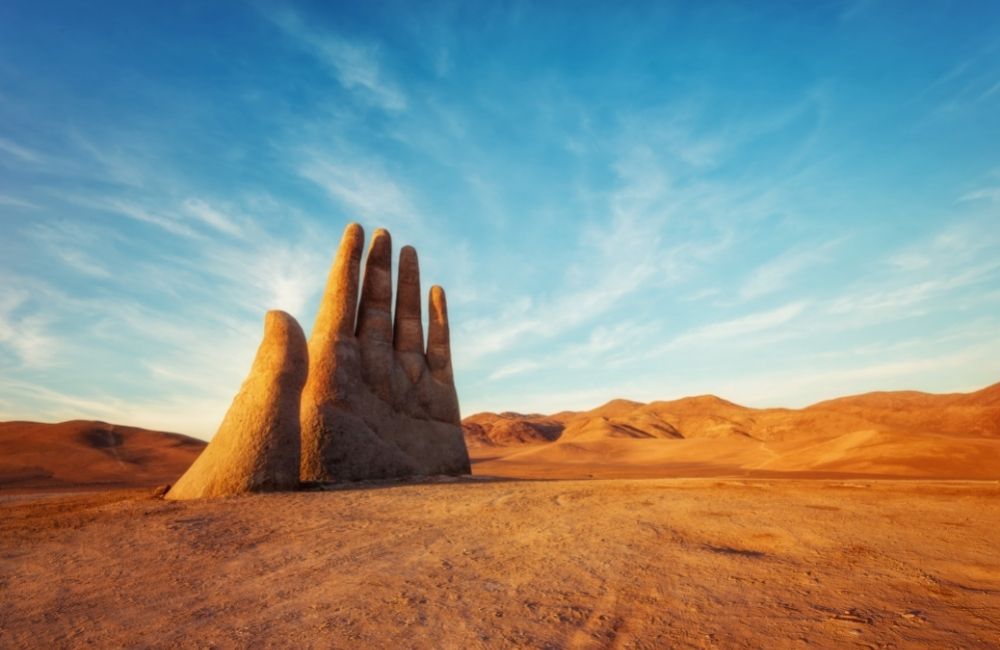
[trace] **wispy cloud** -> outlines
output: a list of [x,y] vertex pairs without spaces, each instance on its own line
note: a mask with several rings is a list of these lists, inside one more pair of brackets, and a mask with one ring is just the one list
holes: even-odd
[[35,151],[4,138],[0,138],[0,151],[9,155],[23,162],[34,163],[42,160],[42,156]]
[[935,279],[922,280],[909,284],[894,284],[884,288],[859,291],[845,294],[832,301],[827,310],[831,314],[845,317],[844,324],[851,322],[856,326],[889,320],[897,320],[910,316],[924,313],[930,301],[957,289],[977,283],[990,277],[1000,268],[1000,260],[993,260],[973,265]]
[[513,376],[539,368],[541,364],[539,362],[528,360],[520,360],[505,365],[492,372],[487,379],[492,380],[496,380]]
[[407,98],[397,84],[388,78],[381,65],[378,46],[354,41],[313,27],[304,23],[297,14],[290,10],[267,13],[267,17],[287,35],[315,56],[326,65],[344,88],[357,92],[368,101],[388,111],[401,111],[407,108]]
[[930,113],[930,117],[953,117],[977,108],[1000,90],[1000,82],[998,82],[994,62],[1000,46],[1000,39],[993,38],[975,47],[970,54],[951,66],[922,89],[919,97],[938,97],[938,103]]
[[56,253],[63,263],[76,270],[86,275],[99,278],[107,278],[111,277],[110,271],[87,254],[80,250],[66,249],[56,249]]
[[992,203],[1000,203],[1000,185],[995,186],[986,187],[971,191],[962,195],[959,200],[961,202],[984,201]]
[[[911,389],[919,385],[927,386],[927,390],[975,390],[995,381],[1000,368],[1000,341],[993,339],[973,343],[945,353],[918,353],[880,362],[830,368],[811,373],[798,373],[794,377],[787,373],[761,378],[760,385],[769,387],[773,394],[769,400],[773,403],[775,396],[783,394],[794,402],[803,403],[803,396],[813,393],[818,386],[831,397],[873,390]],[[966,369],[971,366],[979,366],[976,380],[960,387],[950,386],[947,378],[958,369]],[[748,393],[753,388],[746,386]]]
[[840,326],[856,327],[898,320],[922,314],[931,308],[940,309],[939,301],[951,298],[957,291],[983,282],[995,277],[1000,269],[1000,259],[995,256],[1000,237],[990,219],[958,222],[921,241],[888,255],[882,264],[884,271],[873,278],[865,280],[830,301],[825,311],[839,319]]
[[464,329],[469,332],[489,332],[477,335],[463,358],[470,362],[521,345],[557,337],[587,323],[598,322],[630,298],[652,294],[678,281],[689,269],[718,254],[727,244],[727,236],[710,228],[703,237],[690,237],[679,243],[666,243],[663,236],[692,192],[674,185],[668,170],[648,147],[630,146],[616,161],[615,169],[618,183],[607,196],[594,199],[601,204],[593,210],[606,216],[586,223],[578,231],[576,244],[570,256],[574,261],[566,267],[562,278],[551,286],[552,295],[540,300],[523,300],[506,305],[503,313],[487,319],[470,321]]
[[63,220],[39,221],[29,231],[34,239],[52,255],[75,271],[97,278],[109,278],[112,274],[92,255],[95,253],[107,255],[110,242],[117,238],[114,234],[102,229],[85,228],[73,222]]
[[[763,134],[781,128],[800,114],[811,99],[782,115],[731,126],[732,141],[719,141],[711,133],[702,138],[682,133],[683,113],[677,125],[664,127],[657,112],[624,118],[621,132],[611,139],[615,185],[607,192],[589,196],[587,212],[596,216],[579,227],[576,242],[568,256],[574,261],[565,267],[562,279],[549,285],[551,294],[505,305],[503,313],[465,323],[462,329],[462,361],[474,364],[481,359],[504,352],[512,354],[539,341],[557,339],[589,324],[617,325],[604,320],[616,312],[668,298],[662,292],[692,278],[695,273],[722,260],[735,240],[733,231],[741,218],[752,218],[771,211],[773,198],[763,198],[738,185],[704,180],[699,171],[732,155],[732,149]],[[808,253],[804,250],[799,258],[787,260],[769,271],[764,269],[746,291],[757,297],[776,290],[788,274],[808,264]],[[570,358],[560,349],[545,355],[546,363],[564,363]],[[625,364],[640,357],[626,354],[614,363]],[[819,245],[816,255],[826,254],[827,247]],[[709,330],[698,336],[722,336]],[[600,356],[593,347],[586,356]],[[740,216],[721,220],[719,214]],[[571,350],[573,345],[560,344],[562,349]],[[758,326],[750,319],[743,326]]]
[[785,289],[793,278],[797,277],[807,268],[830,262],[829,254],[843,239],[839,239],[812,246],[796,246],[753,270],[740,289],[740,299],[750,300],[774,293]]
[[735,338],[772,329],[786,324],[793,320],[803,313],[808,305],[807,301],[797,301],[772,310],[757,312],[733,319],[701,326],[679,336],[668,344],[667,348],[676,348],[691,344],[697,344]]
[[316,296],[321,289],[327,267],[330,262],[328,250],[318,241],[299,244],[286,242],[260,234],[256,246],[227,248],[220,247],[212,253],[207,270],[226,283],[232,296],[244,303],[248,311],[274,309],[280,309],[299,315],[307,310],[310,298]]
[[609,356],[637,347],[645,347],[649,337],[659,332],[659,326],[655,323],[642,323],[634,321],[622,321],[611,324],[601,324],[594,328],[586,340],[581,343],[567,346],[558,359],[553,363],[558,367],[567,367],[572,368],[606,362]]
[[68,135],[69,144],[80,151],[82,155],[76,160],[65,160],[57,162],[57,166],[65,174],[88,177],[107,183],[130,188],[141,188],[163,181],[161,174],[151,172],[148,160],[150,153],[144,149],[149,145],[143,137],[130,136],[126,138],[119,137],[115,142],[107,142],[75,130]]
[[59,350],[56,339],[49,333],[50,322],[48,317],[42,313],[32,310],[28,304],[28,292],[8,286],[0,290],[0,349],[6,348],[25,366],[31,368],[41,368],[49,366],[57,359]]
[[39,206],[31,202],[6,195],[0,194],[0,206],[6,206],[31,210],[35,210],[39,209]]
[[1000,92],[1000,81],[998,81],[989,87],[979,96],[978,100],[984,100]]
[[201,222],[222,233],[238,237],[243,234],[242,229],[230,215],[198,198],[189,198],[183,204],[184,209],[192,216]]
[[[96,216],[114,215],[154,227],[145,232],[124,231],[107,218],[38,219],[22,229],[27,242],[49,259],[88,279],[69,293],[36,280],[21,294],[7,296],[0,312],[0,371],[24,379],[20,387],[3,391],[17,396],[22,418],[26,408],[40,417],[62,418],[82,415],[208,435],[221,417],[259,341],[260,320],[267,309],[280,308],[299,315],[308,310],[325,277],[332,245],[328,232],[307,232],[296,207],[235,194],[221,205],[195,195],[176,177],[162,175],[140,187],[112,185],[62,196],[78,215],[85,207]],[[130,384],[121,387],[117,370],[100,371],[103,383],[71,385],[45,380],[44,370],[57,363],[69,367],[116,368],[123,355],[129,359]],[[281,215],[264,229],[254,221],[254,211]],[[193,409],[179,408],[190,401]]]
[[62,407],[66,419],[71,418],[77,418],[82,415],[94,417],[99,417],[111,410],[106,402],[84,398],[68,394],[37,384],[4,378],[0,378],[0,385],[5,393],[15,395],[23,399],[39,400],[50,405],[54,404]]
[[590,333],[586,340],[579,343],[565,345],[559,350],[530,359],[519,359],[502,366],[490,374],[486,379],[495,381],[541,369],[561,371],[617,365],[626,354],[634,353],[637,348],[648,349],[649,337],[659,330],[656,324],[642,324],[632,321],[627,321],[608,325],[597,325]]
[[[212,434],[217,423],[225,412],[226,402],[213,398],[187,394],[167,395],[157,399],[137,399],[125,400],[105,393],[87,397],[53,389],[41,384],[0,378],[0,392],[15,398],[20,405],[31,404],[34,419],[57,421],[84,418],[136,424],[150,429],[179,432],[208,439]],[[5,414],[5,417],[18,417],[19,412]]]
[[847,22],[852,21],[863,16],[877,3],[877,0],[846,0],[843,4],[839,17],[840,22]]
[[300,174],[320,187],[333,199],[357,216],[382,222],[389,218],[405,222],[414,220],[416,212],[409,194],[375,161],[354,160],[350,162],[327,155],[312,153],[305,156],[305,161],[299,169]]
[[128,218],[134,221],[155,226],[173,235],[193,240],[204,239],[206,229],[234,237],[245,236],[245,226],[223,210],[197,197],[188,198],[178,205],[164,199],[153,190],[151,194],[115,192],[102,196],[73,195],[66,197],[69,202],[96,210]]
[[139,222],[157,226],[165,231],[178,236],[189,238],[197,238],[198,234],[191,228],[173,216],[153,211],[146,207],[133,202],[119,199],[110,199],[101,201],[82,200],[83,203],[99,209],[103,209]]

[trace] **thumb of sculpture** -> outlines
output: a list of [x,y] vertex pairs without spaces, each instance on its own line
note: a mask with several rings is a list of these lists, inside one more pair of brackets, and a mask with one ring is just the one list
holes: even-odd
[[283,311],[269,311],[265,318],[264,336],[249,374],[235,398],[216,434],[203,452],[166,495],[165,499],[180,500],[236,495],[245,493],[296,489],[299,484],[300,450],[301,446],[299,417],[300,395],[308,374],[308,353],[303,331],[293,317]]

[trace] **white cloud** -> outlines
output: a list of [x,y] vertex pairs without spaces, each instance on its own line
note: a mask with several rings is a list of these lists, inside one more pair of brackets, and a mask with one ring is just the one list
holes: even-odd
[[953,224],[925,240],[889,255],[883,264],[890,272],[879,274],[832,300],[826,310],[829,315],[840,317],[840,326],[861,326],[896,320],[924,313],[928,308],[941,309],[935,301],[945,299],[959,289],[980,283],[994,276],[1000,268],[1000,261],[995,254],[1000,237],[990,222],[969,221]]
[[[677,182],[671,166],[677,163],[663,160],[647,145],[627,139],[618,148],[614,169],[618,181],[609,193],[593,197],[590,212],[604,217],[585,222],[578,232],[576,247],[563,253],[574,261],[566,266],[563,277],[550,285],[550,295],[506,305],[503,312],[462,324],[462,352],[458,358],[469,364],[499,352],[514,352],[518,347],[561,336],[580,326],[599,321],[638,295],[653,296],[667,287],[676,285],[699,267],[718,259],[732,241],[731,232],[699,218],[703,212],[713,213],[717,202],[737,201],[734,195],[724,189]],[[565,360],[558,350],[550,357]],[[682,232],[684,237],[670,238],[673,232]]]
[[435,73],[438,77],[443,77],[447,76],[454,66],[453,58],[449,49],[443,45],[437,48],[433,58],[433,65]]
[[[155,226],[177,236],[195,240],[205,240],[204,229],[236,237],[246,236],[247,223],[239,223],[231,215],[199,198],[191,197],[176,205],[161,198],[131,192],[130,198],[122,198],[120,193],[101,197],[79,196],[66,196],[67,200],[78,205],[126,217],[135,221]],[[194,226],[202,227],[197,230]]]
[[750,300],[774,293],[786,288],[791,280],[809,267],[819,265],[829,261],[828,252],[843,240],[838,239],[815,246],[808,247],[798,246],[787,251],[781,255],[758,267],[753,271],[740,289],[740,296],[742,300]]
[[34,151],[10,141],[6,139],[0,138],[0,151],[1,151],[23,162],[27,162],[31,163],[38,162],[42,159],[41,155]]
[[959,198],[959,202],[963,202],[984,201],[992,203],[1000,203],[1000,186],[995,186],[991,187],[986,187],[965,193]]
[[315,241],[294,245],[260,234],[255,240],[256,245],[245,247],[218,247],[206,263],[205,270],[227,281],[229,295],[241,302],[250,313],[273,309],[281,309],[294,314],[301,314],[307,307],[310,298],[315,296],[322,287],[330,260],[322,242]]
[[36,223],[30,231],[31,235],[51,254],[68,266],[77,271],[96,278],[109,278],[112,274],[90,254],[97,253],[106,256],[109,249],[109,240],[114,239],[115,235],[103,229],[90,229],[73,222],[61,220],[47,220]]
[[371,103],[388,111],[403,111],[407,106],[407,98],[397,84],[386,77],[379,60],[379,49],[376,45],[358,43],[327,32],[323,32],[305,25],[295,12],[287,10],[268,14],[268,18],[288,36],[296,41],[329,67],[331,71],[344,88],[357,92]]
[[0,346],[7,348],[23,366],[31,368],[42,368],[52,365],[58,358],[59,347],[57,339],[49,333],[50,320],[47,316],[31,308],[28,303],[29,295],[26,291],[7,286],[0,294]]
[[978,99],[981,101],[988,98],[997,93],[1000,92],[1000,80],[990,87],[983,92]]
[[772,329],[784,325],[797,318],[804,311],[808,303],[800,300],[769,311],[754,313],[733,319],[701,326],[679,336],[668,344],[667,348],[674,348],[695,343],[723,340]]
[[[36,384],[4,378],[0,378],[0,385],[5,393],[18,395],[23,398],[61,405],[64,409],[65,417],[55,416],[60,419],[77,418],[81,415],[94,417],[107,412],[107,405],[101,401],[70,395]],[[48,414],[48,410],[42,409],[41,414]]]
[[503,366],[496,370],[488,376],[488,380],[496,380],[513,376],[539,368],[541,364],[539,362],[530,360],[518,360]]
[[106,268],[82,251],[69,249],[56,249],[56,254],[65,264],[78,271],[87,275],[98,278],[108,278],[112,275]]
[[28,201],[6,195],[0,194],[0,206],[7,206],[26,209],[35,210],[39,209],[39,206]]
[[582,343],[568,346],[561,356],[563,362],[571,367],[583,365],[590,365],[604,358],[611,353],[640,344],[647,337],[659,329],[655,324],[642,324],[632,321],[626,321],[605,325],[600,325],[594,328],[586,341]]
[[[756,378],[761,386],[766,386],[776,395],[784,394],[799,401],[815,399],[804,396],[815,394],[815,386],[822,386],[829,398],[872,390],[926,390],[931,391],[960,389],[951,383],[955,370],[964,370],[967,375],[978,375],[980,383],[962,386],[960,390],[975,390],[995,381],[1000,368],[1000,341],[992,340],[974,344],[941,354],[921,354],[875,363],[823,370],[818,372]],[[977,368],[975,373],[967,373],[969,368]]]
[[329,196],[349,210],[353,216],[368,219],[375,219],[382,223],[393,218],[405,222],[413,221],[416,217],[416,211],[408,194],[376,162],[359,160],[342,161],[329,156],[313,154],[307,156],[306,161],[299,169],[300,175],[321,187]]
[[184,202],[183,206],[187,213],[203,223],[222,233],[238,237],[242,235],[242,230],[232,217],[202,200],[195,198],[189,198]]
[[910,272],[928,268],[931,264],[931,260],[927,255],[917,251],[906,251],[893,255],[888,259],[888,263],[899,271]]
[[175,235],[188,238],[196,238],[200,236],[187,225],[172,216],[158,212],[154,212],[136,203],[118,199],[113,199],[94,201],[90,199],[75,198],[74,201],[94,208],[101,209],[123,216],[136,221],[153,225]]
[[843,22],[848,22],[863,16],[875,5],[877,0],[846,0],[839,16],[839,20]]
[[721,292],[720,288],[714,287],[704,288],[687,295],[681,296],[677,300],[684,302],[698,302],[706,300],[710,298],[717,297]]
[[607,367],[616,364],[619,360],[614,357],[622,352],[646,347],[647,337],[658,329],[655,325],[643,325],[633,322],[620,322],[609,325],[599,325],[594,328],[587,339],[580,343],[567,345],[560,350],[537,359],[523,359],[514,361],[501,367],[490,374],[487,379],[492,381],[526,373],[539,369],[579,369],[600,365]]

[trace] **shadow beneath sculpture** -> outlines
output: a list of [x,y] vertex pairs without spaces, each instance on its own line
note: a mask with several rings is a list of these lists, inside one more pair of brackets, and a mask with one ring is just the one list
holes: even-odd
[[210,444],[164,497],[179,500],[296,489],[304,484],[470,473],[469,457],[461,430],[459,405],[452,372],[448,318],[444,289],[434,285],[428,295],[428,341],[424,344],[419,268],[416,251],[407,245],[400,252],[394,320],[392,310],[391,236],[385,229],[377,229],[371,239],[359,300],[360,268],[365,233],[360,225],[351,223],[346,228],[329,276],[309,343],[295,319],[283,311],[270,311],[265,317],[264,336],[249,374]]

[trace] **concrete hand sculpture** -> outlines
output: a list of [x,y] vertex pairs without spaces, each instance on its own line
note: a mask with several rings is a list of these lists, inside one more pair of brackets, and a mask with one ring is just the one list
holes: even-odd
[[276,310],[267,314],[263,339],[250,372],[210,444],[164,497],[179,500],[298,488],[300,482],[470,473],[470,464],[460,424],[459,406],[452,373],[447,309],[443,289],[432,287],[429,302],[429,337],[424,349],[419,272],[415,249],[408,247],[401,249],[395,323],[392,318],[391,241],[388,231],[378,229],[372,237],[359,307],[358,295],[359,271],[364,234],[359,224],[348,225],[334,262],[308,348],[301,328],[291,315]]
[[301,400],[301,479],[315,481],[470,473],[469,459],[460,425],[459,405],[452,372],[447,307],[443,288],[432,287],[429,297],[429,332],[425,350],[421,314],[421,294],[417,253],[411,246],[401,248],[394,321],[392,315],[391,239],[388,231],[377,229],[371,239],[359,304],[359,279],[364,233],[359,224],[347,226],[331,271],[308,346],[310,370]]
[[249,374],[210,443],[187,471],[165,495],[166,499],[179,500],[223,496],[254,492],[296,489],[299,485],[300,431],[299,413],[301,392],[307,378],[308,360],[306,342],[301,328],[292,316],[280,311],[271,311],[266,314],[264,336]]

